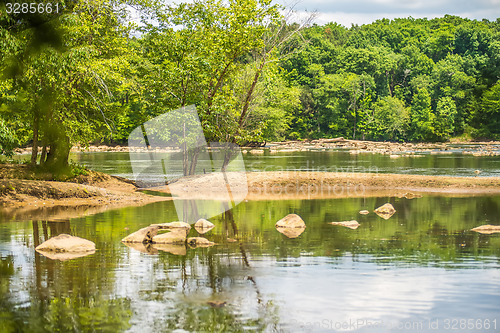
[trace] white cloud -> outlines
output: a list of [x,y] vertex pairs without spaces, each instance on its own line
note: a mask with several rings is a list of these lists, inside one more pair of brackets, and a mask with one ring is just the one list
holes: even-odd
[[406,17],[423,18],[428,18],[441,17],[447,14],[479,20],[484,19],[495,20],[500,17],[500,0],[478,0],[474,1],[466,0],[335,0],[331,1],[321,0],[313,0],[298,2],[293,2],[289,0],[276,0],[281,4],[287,7],[293,7],[303,15],[307,12],[312,12],[316,11],[319,14],[315,23],[322,24],[333,21],[348,27],[352,24],[366,24],[382,18],[389,18],[389,19]]

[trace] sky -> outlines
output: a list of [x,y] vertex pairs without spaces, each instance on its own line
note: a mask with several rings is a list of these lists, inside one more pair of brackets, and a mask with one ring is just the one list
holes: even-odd
[[299,2],[291,0],[277,0],[277,2],[288,7],[294,6],[299,17],[304,17],[313,12],[317,13],[314,23],[321,25],[330,22],[335,22],[350,28],[352,24],[362,25],[370,23],[378,19],[385,18],[389,19],[406,17],[421,18],[429,18],[442,17],[446,14],[455,15],[467,18],[480,20],[484,19],[495,20],[500,17],[500,0],[302,0]]

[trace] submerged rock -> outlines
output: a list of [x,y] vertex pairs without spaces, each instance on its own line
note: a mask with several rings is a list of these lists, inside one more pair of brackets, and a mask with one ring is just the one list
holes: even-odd
[[91,241],[85,239],[70,235],[66,234],[60,234],[59,236],[53,237],[39,245],[35,249],[37,251],[61,253],[65,252],[78,253],[82,253],[91,252],[95,251],[95,243]]
[[208,301],[207,304],[214,308],[220,308],[224,307],[227,303],[228,302],[222,301]]
[[215,227],[215,225],[209,221],[205,219],[199,219],[194,225],[194,227],[198,233],[203,234],[207,232]]
[[358,228],[360,224],[356,221],[354,220],[350,220],[352,221],[333,222],[331,222],[328,224],[343,226],[352,229],[356,229]]
[[152,241],[153,237],[157,235],[158,231],[159,228],[155,225],[151,225],[151,226],[146,227],[139,230],[129,235],[121,240],[124,243],[149,243]]
[[479,233],[486,234],[500,233],[500,226],[498,225],[483,225],[472,229],[471,230]]
[[187,244],[192,247],[209,247],[214,245],[216,244],[212,242],[205,238],[201,237],[191,237],[187,239]]
[[398,197],[401,198],[411,199],[420,198],[422,197],[422,195],[409,192],[406,193]]
[[295,214],[289,214],[283,218],[276,223],[275,226],[277,228],[304,228],[306,227],[305,223],[299,215]]
[[392,205],[393,204],[387,203],[382,206],[381,206],[374,211],[377,215],[385,219],[389,219],[396,211]]

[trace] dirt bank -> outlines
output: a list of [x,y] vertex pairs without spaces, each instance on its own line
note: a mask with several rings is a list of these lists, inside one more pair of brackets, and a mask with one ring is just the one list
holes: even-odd
[[39,172],[25,165],[0,164],[0,206],[14,208],[23,207],[23,211],[32,210],[37,210],[41,207],[65,206],[70,207],[104,207],[109,208],[133,205],[141,205],[158,201],[169,200],[169,198],[152,196],[137,192],[137,188],[132,182],[102,173],[88,170],[83,174],[72,177],[65,182],[49,180],[54,178],[51,174]]

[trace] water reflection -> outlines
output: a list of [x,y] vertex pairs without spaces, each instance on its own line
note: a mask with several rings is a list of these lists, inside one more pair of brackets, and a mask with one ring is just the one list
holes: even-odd
[[[12,221],[12,215],[0,215],[0,331],[144,331],[169,332],[178,329],[196,332],[230,331],[331,332],[336,331],[385,332],[409,323],[417,325],[418,331],[436,331],[428,328],[428,321],[437,320],[443,325],[446,318],[496,319],[500,326],[500,234],[484,235],[469,230],[481,224],[500,224],[500,197],[475,197],[469,198],[428,196],[411,200],[403,198],[361,198],[295,201],[252,201],[244,203],[211,220],[217,226],[203,235],[216,246],[194,249],[183,246],[175,248],[130,248],[119,241],[130,232],[151,224],[178,220],[173,202],[161,202],[142,207],[130,207],[64,221]],[[95,241],[97,252],[87,257],[61,262],[37,255],[33,248],[42,241],[63,232]],[[275,222],[290,213],[296,213],[305,220],[307,227],[297,238],[289,238],[274,229]],[[375,214],[361,215],[359,210],[372,210],[389,201],[398,212],[386,221]],[[355,220],[361,224],[356,230],[330,225],[331,221]],[[199,236],[194,227],[188,236]]]

